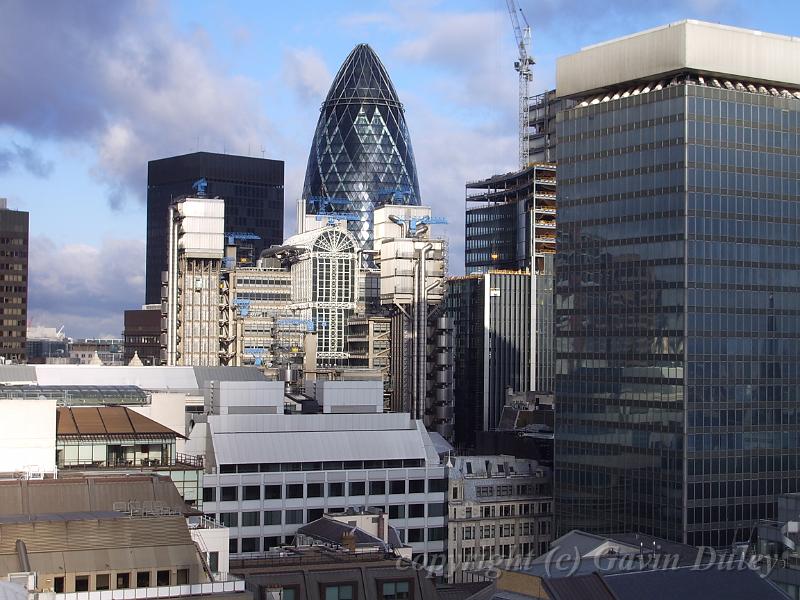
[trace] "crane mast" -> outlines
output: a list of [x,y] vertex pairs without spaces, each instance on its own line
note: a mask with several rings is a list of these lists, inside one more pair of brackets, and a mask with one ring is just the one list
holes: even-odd
[[[507,5],[513,28],[518,50],[518,57],[514,64],[515,69],[518,73],[519,79],[519,157],[520,169],[527,168],[529,161],[529,143],[527,137],[529,126],[529,85],[533,78],[532,65],[536,63],[529,53],[531,38],[531,29],[521,8],[517,6],[516,0],[506,0]],[[523,27],[520,23],[520,15],[525,26]]]

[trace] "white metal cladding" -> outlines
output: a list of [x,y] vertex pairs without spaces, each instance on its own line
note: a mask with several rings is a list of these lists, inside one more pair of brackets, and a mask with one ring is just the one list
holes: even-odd
[[396,430],[416,432],[416,426],[407,413],[354,414],[272,415],[268,414],[248,415],[209,415],[208,420],[214,434],[231,433],[316,432],[332,431],[346,434],[363,431],[377,431],[381,432]]
[[426,451],[421,437],[416,430],[363,431],[324,431],[237,433],[212,433],[214,451],[217,464],[318,462],[333,460],[341,461],[427,459]]
[[[260,370],[244,367],[141,366],[45,365],[27,366],[25,373],[33,373],[31,381],[41,385],[82,385],[107,386],[134,385],[146,390],[199,390],[210,380],[227,381],[266,381]],[[0,365],[0,383],[8,383],[15,382],[19,376],[19,366]]]
[[728,76],[800,87],[800,38],[764,33],[756,31],[691,20],[686,20],[585,48],[579,52],[557,59],[557,92],[559,96],[571,96],[636,80],[688,69],[709,74]]

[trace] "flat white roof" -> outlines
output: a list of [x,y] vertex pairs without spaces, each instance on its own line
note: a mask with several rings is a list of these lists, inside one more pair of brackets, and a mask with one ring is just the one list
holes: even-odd
[[631,82],[656,79],[660,76],[688,70],[723,77],[729,77],[795,88],[800,87],[800,37],[787,36],[693,20],[685,20],[586,47],[578,52],[558,59],[556,79],[557,95],[562,97],[579,96]]
[[377,414],[264,415],[210,415],[208,419],[216,464],[229,464],[383,460],[424,459],[430,464],[440,464],[429,435],[418,421],[411,420],[409,415],[400,413]]

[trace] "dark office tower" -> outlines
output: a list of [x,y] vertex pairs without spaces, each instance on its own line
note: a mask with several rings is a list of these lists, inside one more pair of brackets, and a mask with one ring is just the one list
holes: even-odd
[[[467,273],[479,273],[491,270],[522,270],[531,273],[535,303],[527,299],[522,303],[533,312],[533,319],[526,322],[531,326],[530,335],[533,342],[533,390],[553,394],[555,365],[553,341],[554,258],[556,237],[556,166],[552,164],[533,164],[520,171],[494,176],[484,180],[466,183],[465,266]],[[518,313],[514,312],[508,318],[514,319]]]
[[420,193],[410,136],[406,124],[402,105],[385,68],[373,50],[366,44],[359,44],[348,56],[336,76],[323,104],[309,155],[303,193],[307,215],[327,211],[354,213],[359,219],[348,222],[348,227],[362,245],[372,246],[372,211],[383,204],[420,205]]
[[475,274],[448,279],[448,292],[445,298],[445,311],[453,326],[455,442],[461,448],[475,448],[477,432],[496,429],[509,392],[524,392],[532,390],[533,366],[530,360],[532,345],[530,333],[530,275],[522,272],[491,271],[484,274]]
[[0,354],[1,358],[15,362],[25,362],[26,356],[27,307],[28,289],[28,254],[29,232],[29,212],[7,209],[6,198],[0,198],[0,304]]
[[257,257],[261,250],[283,241],[284,161],[204,152],[190,154],[151,161],[148,164],[146,290],[146,304],[161,303],[161,272],[167,269],[168,208],[173,199],[197,194],[192,185],[200,179],[205,179],[207,183],[206,196],[225,199],[225,232],[256,234],[260,239],[254,241],[253,255]]
[[643,532],[695,545],[726,546],[747,540],[754,522],[774,516],[778,494],[800,491],[800,185],[800,41],[796,39],[688,20],[593,47],[558,60],[558,94],[578,99],[578,105],[558,115],[559,235],[556,263],[556,501],[559,530]]

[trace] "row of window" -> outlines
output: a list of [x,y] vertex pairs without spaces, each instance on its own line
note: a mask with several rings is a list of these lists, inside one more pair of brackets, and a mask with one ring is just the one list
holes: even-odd
[[[327,482],[327,494],[323,483],[268,484],[263,486],[263,496],[261,485],[225,486],[218,488],[206,486],[203,490],[203,500],[208,502],[221,501],[219,502],[240,501],[290,499],[325,497],[344,497],[346,488],[349,496],[365,496],[369,489],[369,495],[401,494],[420,494],[426,492],[426,479],[414,479],[410,480],[372,481]],[[442,479],[428,480],[427,492],[433,493],[446,491],[447,479]]]
[[[299,509],[256,511],[228,512],[219,512],[218,521],[225,527],[249,527],[285,525],[300,525],[322,518],[324,511],[321,507],[316,509]],[[390,505],[387,511],[385,506],[374,507],[389,515],[390,519],[394,520],[408,518],[423,518],[427,517],[432,518],[445,516],[446,507],[445,503],[428,503],[426,511],[426,504]],[[216,519],[217,515],[210,513],[209,518]]]
[[[377,600],[409,600],[413,598],[413,585],[411,581],[403,580],[401,581],[386,581],[377,583]],[[323,584],[321,588],[321,600],[357,600],[357,588],[355,583],[338,583],[334,585]],[[281,600],[297,600],[301,597],[299,588],[287,586],[281,589]]]
[[[127,589],[132,587],[141,588],[151,587],[153,583],[152,571],[137,571],[133,578],[131,572],[122,572],[113,574],[105,573],[97,573],[93,575],[75,575],[75,592],[103,591],[114,589]],[[176,569],[174,579],[170,570],[157,570],[155,574],[155,586],[189,585],[189,569]],[[55,576],[53,582],[53,592],[58,593],[65,593],[65,576]],[[113,581],[114,587],[110,587]]]
[[334,461],[291,463],[263,463],[227,464],[220,465],[219,470],[220,474],[271,472],[323,471],[348,470],[403,468],[425,467],[425,459],[404,459],[402,460],[378,460],[356,461]]

